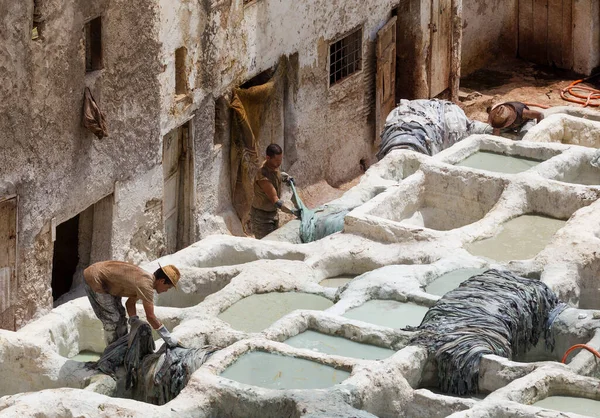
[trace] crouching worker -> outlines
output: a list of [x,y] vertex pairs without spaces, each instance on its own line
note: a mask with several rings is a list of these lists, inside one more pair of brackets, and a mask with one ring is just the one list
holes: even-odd
[[179,270],[173,265],[162,266],[152,274],[132,264],[118,261],[104,261],[93,264],[84,270],[85,287],[88,298],[96,315],[103,325],[107,346],[128,333],[127,321],[121,298],[127,296],[126,307],[130,324],[138,318],[136,310],[136,300],[141,299],[148,323],[159,333],[169,347],[174,347],[178,345],[178,341],[166,328],[155,315],[153,302],[154,292],[163,293],[176,286],[180,276]]
[[542,113],[538,111],[532,110],[525,104],[521,102],[505,102],[487,109],[489,115],[488,119],[488,123],[492,126],[494,135],[499,136],[503,133],[516,134],[524,134],[537,123],[539,123],[544,117]]

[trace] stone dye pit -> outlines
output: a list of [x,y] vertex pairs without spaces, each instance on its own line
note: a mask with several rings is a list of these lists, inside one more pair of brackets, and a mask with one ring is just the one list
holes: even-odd
[[332,336],[308,330],[285,341],[285,343],[294,347],[299,348],[307,349],[322,353],[362,359],[377,360],[386,358],[394,354],[394,351],[389,349],[355,342],[341,337]]
[[[16,332],[0,331],[0,415],[4,417],[107,416],[179,417],[184,416],[278,417],[285,416],[428,417],[513,418],[527,416],[559,416],[558,406],[543,403],[557,396],[578,397],[600,402],[600,364],[591,352],[575,349],[566,364],[559,364],[566,350],[578,343],[600,350],[600,305],[594,299],[599,293],[600,187],[594,186],[594,170],[586,168],[595,150],[574,144],[572,130],[579,125],[578,144],[595,145],[593,121],[553,114],[517,142],[493,136],[472,136],[431,158],[406,150],[395,150],[369,169],[358,185],[348,191],[341,201],[362,202],[345,216],[344,231],[308,244],[213,235],[176,253],[142,266],[152,272],[161,264],[176,264],[183,272],[181,289],[167,298],[159,298],[155,313],[187,347],[218,346],[219,350],[197,369],[179,395],[163,406],[115,397],[127,395],[113,379],[70,358],[104,350],[102,328],[84,297],[68,302]],[[423,346],[409,344],[418,331],[404,326],[418,326],[426,311],[469,276],[491,267],[544,282],[568,306],[553,322],[554,350],[538,344],[523,356],[510,359],[493,355],[482,356],[477,391],[488,395],[481,400],[439,393],[435,359]],[[535,161],[528,169],[507,171],[474,170],[459,164],[479,151]],[[556,140],[556,136],[568,136],[570,143]],[[544,131],[553,137],[541,142]],[[559,399],[560,406],[569,406],[567,401]]]
[[345,312],[344,317],[361,321],[385,327],[396,328],[403,328],[409,326],[418,326],[428,309],[426,306],[422,306],[412,303],[405,303],[388,300],[371,300],[358,307]]
[[334,304],[327,299],[321,296],[302,293],[289,292],[281,293],[274,292],[270,293],[253,295],[243,299],[226,310],[219,315],[219,319],[228,323],[235,329],[246,332],[260,332],[287,314],[297,309],[323,310],[330,307]]
[[482,151],[474,154],[468,157],[457,164],[459,166],[509,174],[516,174],[527,170],[539,164],[541,162],[532,159],[522,158]]
[[444,274],[428,285],[425,289],[425,291],[433,295],[442,296],[448,292],[458,287],[463,282],[472,276],[482,273],[486,269],[460,269]]
[[537,402],[532,405],[557,411],[576,413],[581,415],[600,418],[600,401],[583,398],[560,396],[551,396],[549,397]]
[[76,355],[70,358],[71,360],[81,362],[89,362],[96,361],[101,357],[102,353],[99,353],[88,350],[83,350]]
[[342,275],[334,277],[326,279],[325,279],[319,283],[321,286],[334,288],[338,288],[344,285],[354,279],[354,276],[348,275]]
[[475,242],[466,246],[466,249],[474,255],[490,258],[500,262],[504,262],[512,260],[519,260],[531,258],[538,254],[547,244],[551,238],[560,228],[564,226],[565,221],[536,215],[523,215],[507,222],[501,226],[502,230],[498,234],[491,238]]
[[226,378],[250,385],[271,389],[318,389],[330,387],[339,383],[349,377],[350,373],[308,360],[269,353],[259,352],[251,352],[245,354],[220,375]]

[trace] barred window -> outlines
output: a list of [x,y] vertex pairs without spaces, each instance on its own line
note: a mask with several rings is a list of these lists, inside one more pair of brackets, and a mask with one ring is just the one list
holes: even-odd
[[362,66],[362,28],[359,29],[330,45],[329,62],[330,85],[336,84],[352,74],[361,70]]

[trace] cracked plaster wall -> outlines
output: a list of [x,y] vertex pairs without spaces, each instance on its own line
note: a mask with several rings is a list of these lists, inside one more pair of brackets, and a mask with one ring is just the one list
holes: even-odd
[[[51,237],[51,219],[57,225],[78,214],[114,191],[116,182],[126,185],[134,179],[149,191],[152,197],[161,198],[162,189],[143,181],[160,162],[160,103],[158,78],[157,9],[152,3],[141,5],[121,0],[111,1],[98,0],[82,3],[41,0],[39,4],[43,22],[40,26],[41,38],[31,41],[33,2],[17,2],[3,0],[0,5],[3,17],[2,38],[9,42],[3,42],[0,67],[6,70],[0,93],[3,98],[0,108],[1,153],[3,163],[0,169],[0,196],[16,193],[19,197],[19,223],[18,292],[12,295],[17,327],[46,312],[52,307],[50,283],[53,245]],[[85,71],[84,23],[98,16],[102,16],[103,70],[89,73]],[[109,137],[99,140],[81,126],[83,92],[87,85],[107,118]],[[132,212],[133,208],[145,204],[146,194],[142,193],[114,203],[115,219],[112,230],[114,242],[128,241],[129,228],[121,228],[119,212],[130,212],[123,222],[128,222],[140,215]],[[153,248],[145,258],[153,258],[161,254]],[[122,250],[113,248],[113,254],[121,255]]]
[[[463,5],[463,37],[461,71],[463,76],[467,75],[484,66],[486,62],[495,58],[499,53],[514,56],[518,56],[518,40],[519,0],[464,0]],[[565,4],[571,4],[572,20],[572,32],[573,58],[572,65],[569,69],[581,74],[590,75],[600,64],[600,0],[574,0]],[[562,31],[561,27],[553,26],[553,22],[548,22],[548,31]],[[560,3],[552,3],[547,7],[562,7]],[[538,22],[544,18],[544,16],[537,16]],[[548,44],[548,48],[552,48],[552,44]]]
[[[213,5],[211,26],[211,44],[215,51],[215,81],[218,94],[225,93],[276,64],[280,56],[298,54],[297,84],[289,97],[295,125],[285,132],[294,139],[297,149],[297,158],[294,163],[284,162],[285,168],[294,175],[300,184],[309,184],[324,178],[331,184],[336,185],[360,174],[359,159],[373,160],[373,144],[375,138],[373,109],[375,82],[375,60],[374,49],[377,31],[389,18],[396,1],[345,1],[342,6],[337,1],[287,2],[260,0],[245,6],[238,0],[219,2]],[[359,26],[363,27],[363,69],[339,84],[328,88],[328,44]]]
[[[286,141],[293,141],[297,154],[293,164],[285,163],[302,185],[325,179],[331,184],[338,184],[360,174],[359,160],[372,160],[374,133],[373,116],[376,31],[389,19],[394,1],[345,2],[343,9],[336,2],[314,1],[309,4],[260,0],[244,7],[241,0],[210,2],[156,0],[141,6],[122,1],[97,0],[83,4],[45,0],[38,2],[42,19],[39,40],[31,41],[33,2],[18,3],[2,0],[1,9],[6,12],[2,32],[7,41],[0,63],[10,76],[0,89],[3,97],[12,97],[1,104],[0,128],[5,134],[0,146],[5,163],[1,169],[0,195],[19,194],[19,230],[18,291],[14,298],[17,328],[52,307],[50,283],[53,247],[52,228],[114,193],[111,257],[139,263],[163,255],[161,155],[163,135],[189,121],[193,145],[195,202],[191,205],[195,221],[195,239],[221,232],[240,233],[240,224],[230,206],[229,141],[215,145],[215,100],[276,63],[281,55],[292,56],[293,68],[286,99]],[[361,25],[363,29],[363,70],[330,89],[328,85],[328,44]],[[87,85],[107,118],[109,136],[100,141],[80,126],[83,91]],[[102,15],[103,70],[85,73],[84,23]],[[175,96],[175,50],[183,45],[187,48],[186,71],[187,95]]]
[[[161,23],[158,36],[161,43],[160,62],[163,71],[159,76],[161,91],[161,136],[189,121],[192,127],[195,162],[195,234],[197,239],[216,233],[242,234],[241,225],[231,207],[229,176],[229,136],[221,143],[215,143],[215,101],[221,97],[229,99],[233,89],[274,66],[282,55],[289,58],[288,80],[284,95],[284,147],[287,156],[283,168],[292,173],[300,185],[307,185],[324,179],[335,186],[360,174],[360,160],[373,161],[374,147],[375,50],[376,32],[390,17],[395,1],[344,2],[343,8],[337,2],[315,1],[307,3],[260,0],[244,6],[241,0],[227,0],[214,2],[174,1],[160,0],[159,5]],[[330,89],[328,85],[328,45],[359,26],[363,28],[363,69]],[[187,97],[175,96],[175,50],[184,45],[187,49],[186,71],[188,91]]]
[[461,75],[465,76],[481,68],[489,61],[496,58],[498,54],[505,54],[516,57],[516,51],[518,31],[517,25],[518,19],[518,0],[464,0],[463,5],[463,39],[461,59]]

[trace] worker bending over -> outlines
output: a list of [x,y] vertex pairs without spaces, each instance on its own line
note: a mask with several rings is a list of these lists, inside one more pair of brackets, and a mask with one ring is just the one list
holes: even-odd
[[116,261],[104,261],[93,264],[84,270],[85,287],[88,298],[96,315],[103,324],[107,346],[128,333],[127,322],[124,309],[121,300],[122,296],[128,298],[125,304],[129,318],[129,323],[138,318],[136,310],[136,301],[141,299],[145,312],[147,321],[160,335],[169,347],[174,347],[178,345],[178,341],[166,328],[154,314],[154,291],[161,294],[177,286],[180,276],[179,270],[173,265],[161,266],[152,274],[131,263]]
[[254,183],[254,196],[250,215],[251,219],[252,228],[255,238],[260,239],[277,229],[279,225],[278,209],[295,216],[299,216],[299,211],[288,204],[285,204],[281,198],[281,187],[283,182],[288,183],[294,179],[285,173],[280,172],[279,168],[282,164],[283,156],[282,148],[276,144],[270,144],[266,150],[266,158],[264,162],[257,172]]
[[524,134],[533,126],[544,118],[541,112],[529,109],[527,105],[521,102],[513,101],[515,102],[505,102],[487,109],[489,114],[488,123],[493,127],[493,134],[499,136],[501,132],[506,133],[519,133]]

